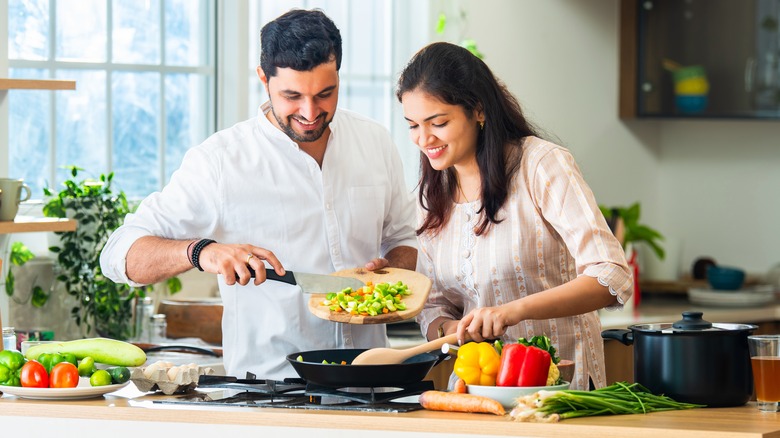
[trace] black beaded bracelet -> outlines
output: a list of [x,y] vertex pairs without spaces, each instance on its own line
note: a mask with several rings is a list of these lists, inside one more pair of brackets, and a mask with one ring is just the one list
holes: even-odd
[[215,243],[215,241],[210,239],[202,239],[195,243],[192,252],[190,263],[200,271],[204,271],[200,265],[199,260],[200,253],[204,247],[212,243]]

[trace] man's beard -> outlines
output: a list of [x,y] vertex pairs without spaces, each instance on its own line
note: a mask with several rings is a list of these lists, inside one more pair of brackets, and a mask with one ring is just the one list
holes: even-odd
[[323,119],[323,123],[315,130],[305,130],[301,135],[293,129],[291,125],[291,120],[295,117],[291,116],[287,116],[287,123],[277,115],[277,114],[274,110],[273,105],[271,105],[271,112],[284,133],[295,142],[303,143],[316,141],[321,137],[329,125],[330,121],[327,119],[328,113],[322,113],[314,120],[321,118]]

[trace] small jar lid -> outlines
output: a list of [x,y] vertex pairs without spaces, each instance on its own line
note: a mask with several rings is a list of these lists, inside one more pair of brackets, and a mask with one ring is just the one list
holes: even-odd
[[2,329],[2,333],[5,334],[14,334],[15,332],[15,328],[13,327],[3,327]]

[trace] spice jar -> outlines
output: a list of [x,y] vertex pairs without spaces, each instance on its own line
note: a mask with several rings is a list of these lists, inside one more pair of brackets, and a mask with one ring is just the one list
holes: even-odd
[[17,345],[17,341],[14,327],[2,327],[3,346],[3,350],[18,350]]
[[135,313],[135,331],[134,329],[135,340],[139,342],[146,343],[150,342],[151,338],[151,319],[154,309],[154,303],[152,297],[145,297],[141,298],[138,298]]
[[165,314],[154,314],[151,319],[151,343],[158,344],[164,342],[167,338],[167,322]]

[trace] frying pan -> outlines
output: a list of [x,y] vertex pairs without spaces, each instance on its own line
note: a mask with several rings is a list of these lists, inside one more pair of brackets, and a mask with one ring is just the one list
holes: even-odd
[[[355,357],[366,350],[362,349],[335,349],[331,350],[316,350],[290,354],[286,358],[301,377],[308,382],[328,387],[400,387],[422,381],[433,367],[448,355],[437,356],[430,353],[425,353],[417,355],[400,364],[382,365],[349,365]],[[346,361],[347,365],[338,365],[342,361]],[[303,357],[303,361],[297,361],[298,356]],[[334,361],[338,364],[329,364]],[[326,365],[323,360],[328,362]]]

